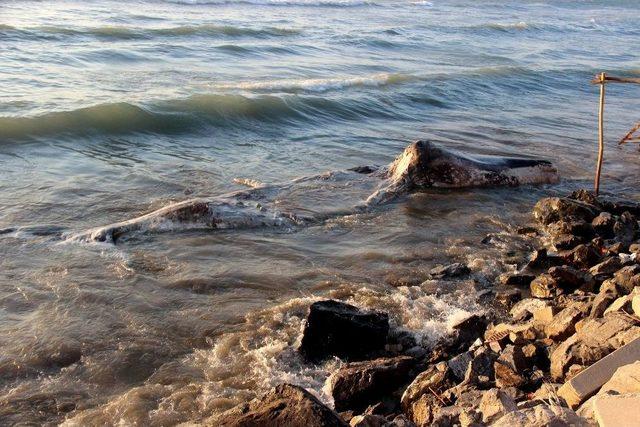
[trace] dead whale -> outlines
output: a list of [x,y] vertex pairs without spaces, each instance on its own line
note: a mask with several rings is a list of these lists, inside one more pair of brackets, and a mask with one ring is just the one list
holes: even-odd
[[[135,232],[153,232],[194,229],[246,229],[264,227],[284,227],[291,228],[320,222],[329,217],[365,211],[390,201],[402,195],[429,188],[452,188],[510,186],[554,183],[558,181],[557,171],[548,161],[517,158],[470,156],[441,148],[428,141],[414,141],[389,165],[384,167],[364,166],[344,171],[335,171],[315,176],[300,178],[284,184],[274,185],[264,185],[251,181],[240,181],[249,184],[251,188],[211,198],[189,200],[173,204],[139,217],[97,228],[71,236],[70,240],[110,242],[115,243],[121,236]],[[333,207],[326,211],[305,208],[305,204],[297,201],[311,194],[315,197],[313,204],[330,206],[336,199],[347,205],[349,200],[357,200],[347,208]]]

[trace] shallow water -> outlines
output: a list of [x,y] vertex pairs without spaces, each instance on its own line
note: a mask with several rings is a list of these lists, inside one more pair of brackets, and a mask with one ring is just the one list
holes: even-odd
[[[13,1],[0,4],[0,416],[4,423],[134,424],[168,425],[186,421],[200,421],[279,382],[290,381],[307,386],[324,399],[323,384],[329,366],[303,367],[293,351],[309,302],[328,295],[391,312],[393,322],[429,342],[446,332],[446,325],[468,311],[478,310],[473,291],[514,264],[514,257],[526,249],[526,242],[509,234],[514,224],[526,221],[532,204],[539,197],[590,185],[595,156],[597,89],[588,83],[596,72],[637,76],[640,4],[634,1],[528,2],[292,0],[99,2],[62,0],[57,2]],[[120,245],[67,243],[60,236],[136,216],[175,201],[220,194],[242,188],[232,180],[239,177],[270,183],[356,166],[389,163],[411,139],[429,138],[447,147],[473,153],[541,157],[554,161],[564,179],[556,186],[533,188],[426,192],[407,197],[372,213],[341,216],[305,229],[170,233],[135,236]],[[607,151],[603,182],[605,190],[639,199],[640,156],[634,147],[614,145],[639,117],[640,87],[609,86],[606,116]],[[433,285],[417,287],[432,265],[454,258],[471,263],[477,283],[460,282],[434,294]],[[325,192],[316,200],[303,193],[283,202],[314,213],[347,204],[343,189],[333,198]],[[502,244],[480,244],[486,233],[500,233]]]

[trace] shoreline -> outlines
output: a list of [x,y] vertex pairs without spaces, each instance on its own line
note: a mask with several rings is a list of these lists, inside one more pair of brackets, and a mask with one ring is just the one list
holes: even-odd
[[[453,333],[426,348],[410,334],[389,326],[389,315],[382,312],[369,312],[336,300],[319,301],[311,304],[300,346],[296,349],[309,366],[334,358],[339,359],[325,384],[325,390],[333,399],[333,409],[327,406],[306,390],[295,385],[283,383],[260,397],[235,407],[207,421],[217,425],[305,425],[397,426],[456,425],[468,426],[495,425],[596,425],[612,403],[623,396],[638,404],[640,385],[622,379],[630,373],[640,374],[640,366],[640,336],[640,203],[599,198],[584,190],[577,190],[567,197],[549,197],[540,199],[533,209],[534,224],[523,224],[515,232],[540,243],[527,259],[520,259],[518,271],[500,275],[489,288],[477,292],[478,303],[492,305],[484,314],[472,314],[453,325]],[[470,270],[465,264],[456,263],[431,269],[431,277],[445,280],[469,276]],[[627,374],[615,374],[617,367]]]

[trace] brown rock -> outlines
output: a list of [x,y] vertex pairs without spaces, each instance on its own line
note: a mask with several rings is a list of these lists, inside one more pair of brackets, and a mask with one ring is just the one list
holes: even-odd
[[347,425],[334,411],[324,405],[315,397],[307,391],[300,387],[288,384],[280,384],[259,399],[232,409],[222,414],[216,421],[216,425],[226,426],[259,427],[265,425],[283,427],[314,427],[331,426],[342,427]]
[[538,310],[549,306],[549,302],[540,299],[534,298],[525,298],[515,304],[510,310],[510,314],[515,321],[522,321],[526,320],[532,316],[534,312]]
[[604,280],[601,286],[599,292],[596,296],[593,302],[590,314],[590,317],[595,318],[602,317],[605,311],[614,300],[621,296],[623,292],[614,279]]
[[584,243],[585,239],[583,237],[570,234],[561,234],[553,237],[552,241],[554,246],[557,250],[566,250],[571,249],[575,247],[580,244]]
[[593,290],[595,283],[593,277],[589,274],[568,266],[557,266],[549,269],[548,273],[556,282],[560,287],[569,292],[578,289],[589,291]]
[[513,398],[500,389],[494,388],[484,393],[478,409],[482,413],[482,422],[489,424],[495,421],[507,413],[517,410],[517,407]]
[[609,257],[605,259],[605,260],[589,269],[589,273],[597,279],[595,280],[601,281],[613,275],[617,271],[623,267],[622,263],[619,257]]
[[552,354],[550,372],[553,379],[557,381],[563,379],[569,367],[576,363],[588,366],[620,347],[640,336],[640,329],[639,322],[627,315],[619,313],[611,313],[605,317],[596,319],[588,318],[583,324],[582,328],[557,347]]
[[404,356],[389,358],[382,358],[370,361],[350,363],[341,368],[332,375],[329,380],[336,411],[352,410],[359,412],[376,402],[389,395],[395,390],[409,380],[410,372],[415,363],[413,358]]
[[591,242],[587,244],[581,244],[572,249],[572,250],[562,254],[562,257],[569,263],[580,268],[588,268],[600,262],[602,256],[600,252]]
[[352,427],[383,427],[388,425],[387,419],[382,416],[373,414],[364,414],[355,416],[351,419],[349,425]]
[[535,277],[534,275],[523,273],[505,273],[500,276],[498,280],[501,285],[508,286],[525,287],[529,286],[531,282]]
[[530,286],[531,296],[537,298],[548,299],[553,298],[563,293],[562,288],[558,284],[556,280],[551,275],[547,273],[543,273],[531,282]]
[[589,305],[580,302],[576,302],[569,305],[552,318],[554,319],[544,327],[547,337],[557,341],[565,339],[572,335],[576,332],[575,326],[578,321],[587,315],[589,309]]
[[594,231],[603,238],[610,238],[614,236],[613,227],[615,223],[615,220],[611,214],[607,212],[601,212],[598,216],[593,219],[592,224]]
[[528,366],[525,355],[524,355],[520,346],[508,345],[498,358],[494,364],[495,375],[496,379],[496,386],[501,388],[514,386],[515,387],[519,387],[524,384],[526,380],[522,373]]
[[450,369],[445,361],[431,366],[417,376],[404,392],[401,399],[401,407],[408,418],[419,426],[426,426],[431,422],[437,410],[442,404],[441,398],[435,394],[441,393],[452,386],[453,382]]
[[614,278],[617,284],[622,288],[624,293],[630,293],[635,287],[640,286],[640,265],[638,264],[623,267],[614,274]]
[[541,404],[533,407],[510,412],[499,419],[491,426],[496,427],[546,427],[550,426],[557,427],[579,427],[592,425],[586,420],[581,418],[571,409],[555,405]]

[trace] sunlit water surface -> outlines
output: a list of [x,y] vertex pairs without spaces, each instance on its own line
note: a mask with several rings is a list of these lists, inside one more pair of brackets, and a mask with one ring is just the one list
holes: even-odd
[[[485,234],[507,232],[527,219],[536,198],[590,185],[595,154],[597,89],[588,82],[599,71],[631,76],[640,74],[637,46],[640,39],[640,4],[634,1],[528,2],[303,0],[187,1],[4,1],[0,6],[0,422],[167,425],[203,420],[284,380],[306,386],[330,403],[321,387],[334,360],[320,366],[303,365],[294,352],[308,305],[318,298],[332,296],[391,313],[393,325],[407,329],[428,343],[445,333],[452,320],[483,307],[476,305],[473,292],[499,273],[512,268],[519,253],[527,248],[520,239],[506,236],[503,244],[481,244]],[[335,217],[305,229],[208,232],[196,231],[135,236],[117,245],[67,243],[62,236],[138,215],[175,201],[216,195],[242,188],[232,181],[238,177],[270,183],[366,164],[387,164],[411,139],[428,138],[447,147],[474,153],[548,158],[556,164],[564,180],[555,187],[427,192],[410,196],[371,213]],[[640,116],[640,87],[609,86],[606,116],[607,148],[603,182],[605,190],[638,199],[640,155],[633,146],[618,148],[616,142]],[[456,282],[434,295],[435,283],[418,286],[433,265],[450,260],[470,262],[475,280]],[[311,213],[343,203],[342,194],[329,197],[285,201]]]

